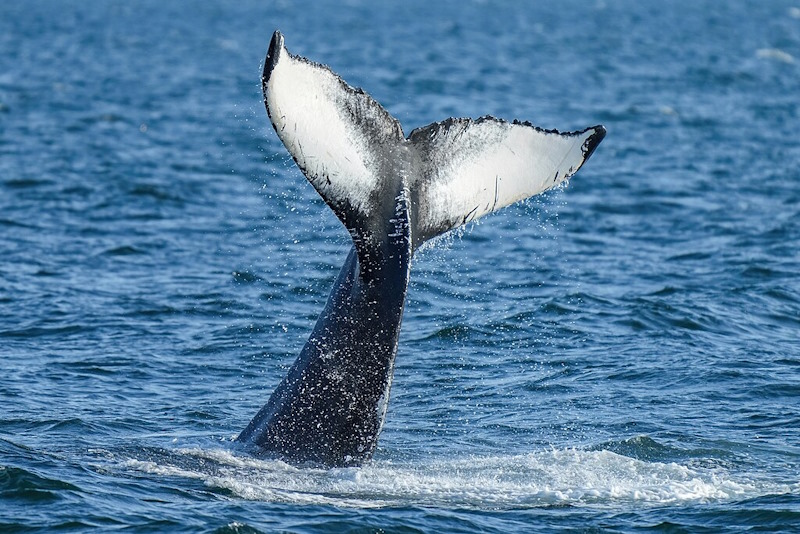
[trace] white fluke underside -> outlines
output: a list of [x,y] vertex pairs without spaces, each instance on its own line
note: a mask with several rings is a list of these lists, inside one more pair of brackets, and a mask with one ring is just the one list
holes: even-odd
[[415,245],[465,223],[556,186],[577,172],[606,133],[602,126],[571,133],[544,130],[526,123],[508,122],[490,117],[478,119],[451,119],[414,130],[406,139],[398,121],[367,94],[348,85],[327,67],[290,54],[284,47],[282,35],[276,34],[265,66],[264,93],[268,113],[278,135],[314,187],[344,221],[342,210],[353,210],[368,218],[387,211],[380,203],[392,202],[400,190],[410,191]]
[[418,182],[410,187],[420,189],[418,211],[419,223],[428,233],[438,234],[556,186],[577,172],[588,156],[588,146],[600,130],[594,127],[581,132],[563,134],[553,131],[547,131],[522,123],[512,123],[488,117],[476,121],[465,119],[450,120],[413,131],[409,138],[423,156],[423,172],[417,176]]

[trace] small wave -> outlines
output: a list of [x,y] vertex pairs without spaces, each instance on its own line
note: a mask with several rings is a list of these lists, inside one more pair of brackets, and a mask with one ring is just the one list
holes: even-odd
[[233,271],[232,274],[233,280],[235,283],[242,284],[259,283],[264,281],[264,278],[250,271],[246,270],[242,270],[240,271]]
[[453,325],[441,328],[425,337],[423,341],[433,340],[452,341],[459,341],[470,338],[475,334],[475,330],[469,326],[465,325]]
[[67,482],[51,478],[47,478],[25,469],[0,465],[0,496],[4,499],[11,499],[28,501],[34,503],[40,503],[44,501],[54,501],[60,499],[60,492],[67,491],[73,492],[80,491],[77,487]]
[[695,468],[673,462],[648,461],[629,457],[607,450],[551,450],[521,455],[439,460],[398,464],[387,460],[374,462],[361,468],[325,469],[297,468],[279,461],[268,461],[235,455],[228,450],[180,449],[161,458],[132,459],[122,462],[121,467],[163,476],[174,476],[201,480],[208,486],[242,499],[286,503],[368,508],[399,506],[437,506],[476,509],[516,509],[548,506],[645,504],[661,505],[739,500],[765,495],[791,492],[791,488],[731,475],[725,468]]
[[101,254],[109,256],[128,256],[145,254],[144,251],[134,246],[126,245],[116,247],[112,248],[106,250]]
[[225,526],[219,528],[214,531],[214,534],[258,534],[262,532],[246,524],[238,522],[233,522]]
[[135,184],[128,192],[131,196],[138,197],[145,197],[159,201],[182,202],[184,199],[161,186],[156,184],[142,183],[140,184]]
[[775,60],[781,62],[789,64],[795,63],[795,58],[790,54],[782,50],[775,48],[763,48],[756,51],[756,56],[761,59]]
[[0,226],[18,228],[34,229],[38,228],[36,226],[27,222],[25,223],[13,220],[12,219],[0,218]]
[[64,338],[68,336],[85,333],[87,327],[80,325],[66,325],[64,326],[50,327],[32,326],[14,330],[0,330],[0,337],[25,339],[28,338],[57,337]]
[[2,183],[6,188],[13,189],[27,189],[53,185],[53,181],[48,179],[24,178],[3,179]]

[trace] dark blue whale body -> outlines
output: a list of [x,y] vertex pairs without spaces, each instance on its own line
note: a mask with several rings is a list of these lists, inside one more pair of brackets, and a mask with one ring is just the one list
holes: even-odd
[[264,406],[236,439],[253,453],[294,463],[333,466],[358,466],[372,457],[385,416],[413,254],[424,242],[486,214],[553,187],[576,173],[606,134],[602,126],[567,133],[537,128],[528,123],[502,121],[488,116],[477,119],[450,119],[414,130],[406,138],[399,123],[364,91],[352,88],[328,68],[287,52],[281,33],[274,33],[265,62],[262,80],[266,109],[274,129],[302,171],[349,231],[354,243],[313,331],[295,363]]

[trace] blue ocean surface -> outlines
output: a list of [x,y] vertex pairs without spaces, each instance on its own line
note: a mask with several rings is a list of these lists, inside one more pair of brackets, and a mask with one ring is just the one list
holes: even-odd
[[[33,0],[0,4],[0,532],[74,531],[179,532],[652,532],[800,531],[800,2],[577,0],[558,2],[420,1],[398,2]],[[566,131],[604,123],[609,135],[569,185],[509,208],[438,241],[415,256],[387,420],[373,461],[359,469],[300,468],[239,453],[231,442],[263,404],[302,348],[350,247],[348,234],[295,166],[266,119],[260,88],[261,67],[273,30],[282,30],[289,50],[329,65],[352,85],[363,87],[402,122],[405,132],[447,117],[493,115]]]

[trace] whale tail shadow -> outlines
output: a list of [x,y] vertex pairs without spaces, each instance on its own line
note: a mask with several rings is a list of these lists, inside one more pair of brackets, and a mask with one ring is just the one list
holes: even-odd
[[542,129],[525,122],[509,122],[488,116],[474,119],[452,118],[416,129],[406,137],[399,122],[363,90],[351,87],[327,67],[286,51],[282,34],[274,32],[261,76],[264,100],[272,126],[302,172],[350,233],[354,246],[339,275],[327,303],[299,357],[266,404],[237,439],[261,454],[276,456],[297,463],[309,462],[331,466],[360,464],[372,456],[384,420],[413,252],[424,242],[482,216],[556,186],[579,170],[606,134],[602,125],[568,133]]

